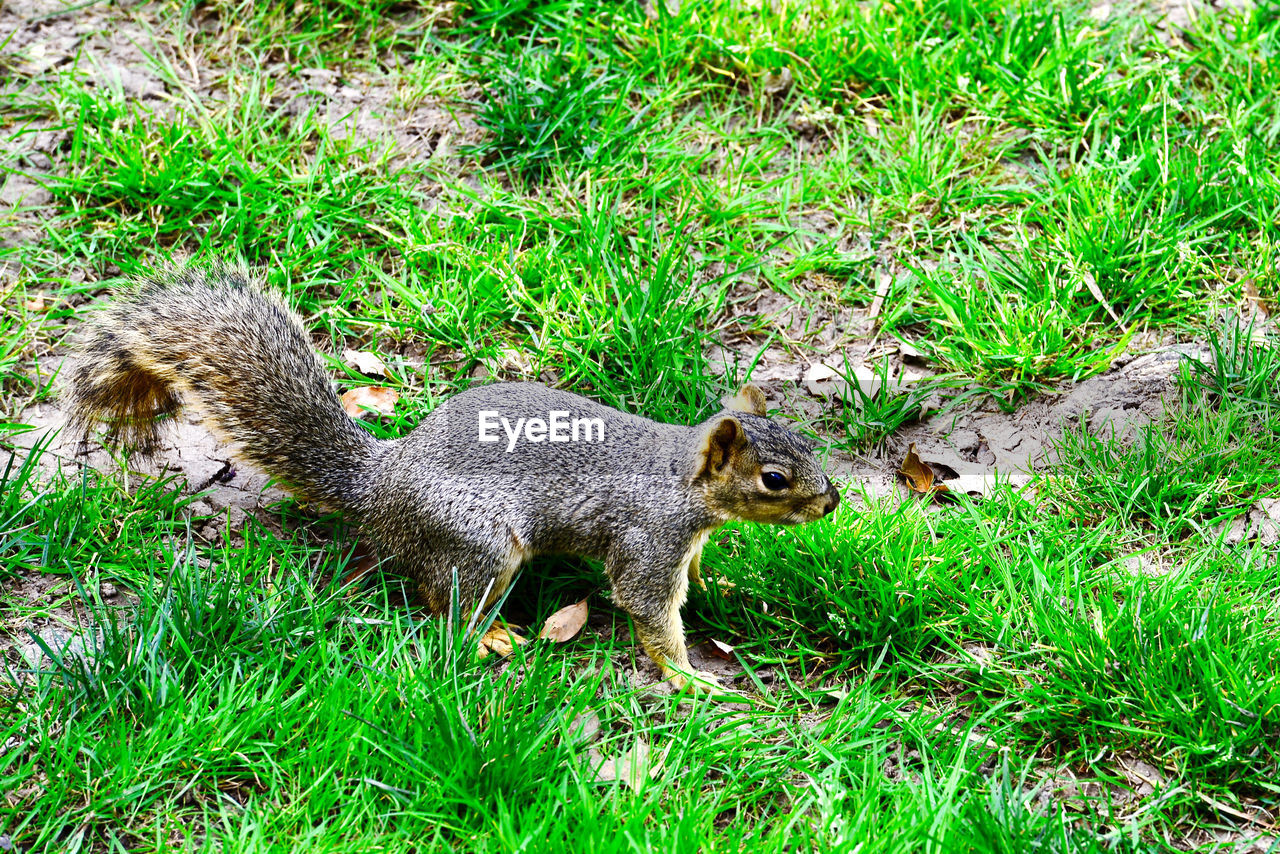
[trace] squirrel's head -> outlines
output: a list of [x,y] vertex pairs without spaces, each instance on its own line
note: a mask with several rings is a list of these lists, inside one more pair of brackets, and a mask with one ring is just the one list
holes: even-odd
[[776,524],[797,524],[819,519],[833,511],[839,503],[839,493],[821,468],[807,439],[766,419],[766,399],[758,388],[748,383],[733,397],[724,399],[725,411],[702,423],[697,463],[697,480],[705,486],[711,508],[729,518]]

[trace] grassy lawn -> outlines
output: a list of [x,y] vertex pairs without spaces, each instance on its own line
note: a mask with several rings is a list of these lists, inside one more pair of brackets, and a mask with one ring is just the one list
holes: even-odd
[[[603,0],[80,4],[26,0],[0,8],[0,851],[40,851],[1176,851],[1280,852],[1280,334],[1280,16],[1275,8],[930,0],[716,0],[644,4]],[[56,370],[93,302],[146,266],[182,257],[242,258],[300,311],[341,388],[386,385],[400,394],[394,413],[366,420],[378,436],[404,435],[445,396],[478,382],[535,378],[659,420],[693,423],[742,380],[756,375],[797,428],[816,437],[846,496],[834,517],[797,529],[732,524],[711,539],[686,616],[691,640],[741,694],[738,702],[680,701],[659,689],[595,564],[543,559],[522,575],[501,614],[532,633],[557,609],[587,597],[592,615],[579,637],[479,660],[466,614],[429,619],[391,576],[343,583],[360,558],[355,531],[294,502],[265,500],[245,513],[210,500],[221,483],[137,476],[127,465],[55,465],[55,436],[28,454],[35,414],[56,407]],[[908,441],[1029,414],[1115,376],[1149,351],[1171,355],[1155,415],[1132,426],[1087,412],[1042,426],[1052,435],[1027,472],[1000,470],[982,494],[933,499],[872,483],[894,477]],[[824,397],[801,379],[819,361],[851,381]],[[379,354],[385,377],[344,365],[345,349]]]

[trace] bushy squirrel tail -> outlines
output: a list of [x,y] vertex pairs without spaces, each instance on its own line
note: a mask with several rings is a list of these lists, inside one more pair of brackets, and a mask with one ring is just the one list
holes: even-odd
[[109,426],[109,441],[150,451],[158,437],[161,420],[187,405],[197,411],[208,428],[232,446],[239,457],[262,469],[301,496],[342,509],[357,510],[382,444],[347,417],[298,317],[274,297],[254,288],[244,271],[214,266],[164,270],[146,276],[88,323],[65,395],[71,429],[87,431],[98,422]]

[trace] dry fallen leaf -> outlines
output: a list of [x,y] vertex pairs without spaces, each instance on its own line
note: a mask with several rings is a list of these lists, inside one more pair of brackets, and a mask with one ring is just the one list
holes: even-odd
[[344,579],[344,585],[349,586],[353,585],[378,566],[379,561],[376,553],[362,541],[357,541],[352,556],[353,562]]
[[842,379],[836,370],[822,362],[815,362],[805,372],[802,379],[811,394],[822,396],[830,396],[836,394],[842,384]]
[[374,387],[364,386],[350,389],[341,396],[341,402],[344,410],[351,418],[360,418],[369,410],[385,415],[393,414],[399,395],[394,389],[383,387]]
[[584,600],[562,608],[549,617],[539,634],[539,638],[551,640],[558,643],[566,642],[576,636],[584,626],[588,615],[587,599]]
[[621,780],[633,790],[638,793],[645,779],[655,777],[661,772],[663,761],[663,754],[653,754],[646,742],[638,739],[633,747],[613,758],[599,760],[599,754],[592,750],[589,755],[600,763],[595,767],[595,781],[600,782],[611,782],[615,780]]
[[960,474],[952,484],[947,484],[949,492],[962,492],[973,497],[984,497],[994,494],[1001,483],[1008,483],[1017,486],[1024,486],[1028,479],[1020,475],[1011,477],[991,471],[982,473],[968,474]]
[[44,293],[38,292],[32,295],[22,304],[25,310],[38,313],[47,311],[51,306]]
[[[882,386],[882,377],[876,370],[863,366],[846,366],[845,371],[838,371],[821,361],[812,365],[805,371],[802,380],[810,393],[822,397],[831,397],[838,396],[848,400],[851,386],[856,386],[858,396],[873,397],[880,393]],[[900,388],[900,383],[892,383],[895,389]]]
[[906,479],[911,490],[918,493],[929,495],[949,491],[945,484],[937,480],[931,467],[920,459],[917,453],[915,443],[911,443],[907,454],[899,471]]
[[505,625],[494,624],[479,641],[478,656],[482,660],[491,653],[495,653],[502,657],[510,656],[516,647],[528,643],[528,639],[514,633]]
[[903,357],[904,361],[922,363],[927,361],[927,355],[924,351],[910,343],[905,341],[898,341],[898,348],[899,352]]
[[1094,276],[1086,270],[1082,275],[1083,282],[1089,292],[1099,304],[1103,307],[1116,324],[1121,324],[1121,319],[1110,305],[1102,291],[1098,285]]
[[1275,306],[1261,296],[1261,294],[1256,284],[1253,280],[1246,280],[1243,289],[1246,301],[1251,303],[1262,313],[1265,318],[1275,313]]
[[712,639],[709,643],[709,649],[713,655],[726,661],[733,660],[734,647],[718,640]]
[[389,374],[387,367],[380,357],[371,352],[346,349],[343,355],[344,363],[364,375],[371,376],[385,377]]

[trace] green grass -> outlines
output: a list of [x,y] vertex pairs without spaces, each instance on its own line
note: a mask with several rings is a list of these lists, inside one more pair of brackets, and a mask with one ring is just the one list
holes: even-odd
[[1095,435],[1082,428],[1065,433],[1052,473],[1054,486],[1052,502],[1098,519],[1121,518],[1155,530],[1162,539],[1174,541],[1194,533],[1199,539],[1215,540],[1234,519],[1246,515],[1258,500],[1280,497],[1280,483],[1270,462],[1280,450],[1280,348],[1274,339],[1254,343],[1252,330],[1237,325],[1209,332],[1211,352],[1207,361],[1185,360],[1180,373],[1182,396],[1178,406],[1167,412],[1161,428],[1143,431],[1134,442],[1124,442],[1114,435]]
[[837,433],[843,432],[844,440],[838,444],[851,451],[856,451],[879,447],[900,428],[923,417],[931,398],[949,388],[954,383],[945,376],[909,381],[891,374],[890,359],[882,359],[860,378],[846,359],[843,368],[835,372],[843,383],[837,394],[840,407],[833,406],[830,419]]
[[487,70],[491,77],[484,83],[483,100],[477,106],[476,121],[490,135],[473,149],[488,166],[509,170],[525,182],[536,183],[546,179],[556,169],[574,170],[595,162],[616,161],[634,146],[635,137],[643,131],[643,114],[632,113],[627,97],[634,84],[621,76],[604,71],[599,73],[556,54],[532,53],[513,69],[495,61]]
[[[280,850],[1169,851],[1196,832],[1262,833],[1241,816],[1280,811],[1280,567],[1273,544],[1231,534],[1280,494],[1280,344],[1260,326],[1229,319],[1255,301],[1279,303],[1280,21],[1271,9],[1207,10],[1172,38],[1147,8],[1096,18],[1090,3],[743,1],[640,5],[583,0],[286,4],[218,1],[132,9],[85,7],[103,30],[141,21],[166,48],[143,51],[167,97],[141,100],[116,89],[85,56],[33,73],[19,51],[0,60],[0,180],[29,174],[52,194],[40,210],[0,210],[0,408],[6,445],[28,402],[49,400],[52,373],[86,304],[123,277],[169,257],[242,257],[300,310],[321,351],[376,350],[395,376],[339,380],[397,385],[400,407],[370,429],[402,436],[445,396],[480,380],[536,379],[664,420],[692,422],[760,364],[785,370],[814,362],[880,372],[876,393],[852,383],[808,421],[825,445],[874,456],[938,394],[1012,409],[1106,370],[1129,345],[1160,338],[1208,342],[1208,360],[1183,362],[1163,417],[1127,436],[1071,423],[1028,485],[930,504],[850,490],[833,519],[793,530],[730,525],[706,549],[707,592],[695,591],[686,612],[692,640],[728,643],[748,704],[683,703],[632,686],[632,628],[603,594],[597,566],[545,559],[518,584],[502,613],[534,626],[563,605],[589,595],[594,615],[586,633],[566,646],[530,645],[509,662],[477,661],[465,620],[426,620],[387,578],[343,590],[352,535],[286,505],[209,545],[191,499],[162,482],[0,460],[0,605],[7,641],[24,645],[47,613],[89,626],[86,658],[54,648],[40,669],[7,658],[0,695],[0,837],[24,851]],[[937,376],[899,389],[885,360],[860,367],[840,360],[860,328],[879,344],[910,343]],[[595,766],[645,745],[656,759],[643,786],[596,779]],[[23,598],[21,580],[60,583],[52,602]],[[353,136],[329,108],[366,110]],[[800,320],[786,328],[769,312],[781,304]],[[1144,762],[1151,792],[1125,767]],[[105,581],[133,598],[103,601]]]

